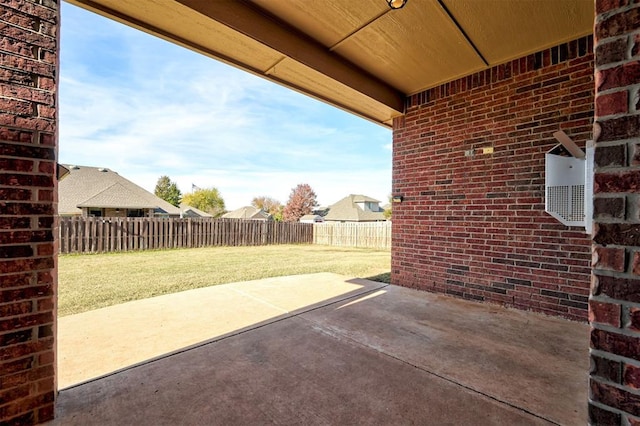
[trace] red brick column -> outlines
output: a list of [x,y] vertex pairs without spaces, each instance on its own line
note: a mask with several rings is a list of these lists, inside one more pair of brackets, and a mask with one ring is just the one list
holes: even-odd
[[639,99],[640,71],[640,7],[624,0],[597,0],[594,37],[596,59],[595,82],[596,87],[594,136],[596,143],[595,175],[593,273],[589,315],[592,327],[591,338],[592,371],[591,369],[589,415],[591,424],[640,425],[640,195],[640,103]]
[[57,280],[55,243],[57,127],[56,115],[59,3],[55,0],[22,1],[18,0],[0,0],[0,132],[0,424],[33,424],[53,419],[56,386],[55,379],[55,297]]

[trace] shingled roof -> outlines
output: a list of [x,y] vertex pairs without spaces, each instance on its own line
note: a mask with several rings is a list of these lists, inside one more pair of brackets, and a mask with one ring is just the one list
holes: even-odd
[[183,217],[213,217],[213,215],[196,208],[183,203],[180,203],[179,207],[183,214]]
[[64,165],[71,172],[59,182],[59,202],[58,209],[60,215],[75,215],[82,213],[81,207],[111,208],[136,209],[156,209],[160,212],[175,216],[180,216],[180,209],[149,192],[110,169],[84,166]]
[[227,213],[222,216],[222,218],[229,219],[234,219],[257,220],[267,220],[271,217],[269,214],[262,210],[252,206],[246,206]]
[[328,207],[330,209],[323,219],[326,221],[354,222],[385,221],[383,211],[378,205],[378,211],[368,211],[357,204],[366,202],[378,204],[379,200],[359,194],[351,194]]

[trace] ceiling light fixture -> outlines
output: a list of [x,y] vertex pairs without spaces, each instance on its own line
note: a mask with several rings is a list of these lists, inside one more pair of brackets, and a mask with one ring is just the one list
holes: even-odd
[[408,0],[386,0],[390,8],[395,10],[400,9],[405,6]]

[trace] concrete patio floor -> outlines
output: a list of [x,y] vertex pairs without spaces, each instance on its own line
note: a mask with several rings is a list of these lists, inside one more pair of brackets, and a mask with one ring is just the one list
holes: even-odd
[[56,419],[50,425],[166,425],[345,424],[514,425],[543,424],[581,425],[587,423],[588,325],[489,305],[474,303],[405,288],[331,274],[313,274],[222,285],[137,301],[59,319],[58,367],[59,389]]

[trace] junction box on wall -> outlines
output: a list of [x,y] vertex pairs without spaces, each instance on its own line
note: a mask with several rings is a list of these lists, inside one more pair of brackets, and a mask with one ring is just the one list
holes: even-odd
[[553,135],[561,142],[545,154],[545,211],[562,223],[567,226],[580,226],[585,228],[586,233],[590,234],[592,230],[593,202],[593,171],[594,145],[593,141],[588,141],[586,145],[586,154],[563,132],[557,132]]

